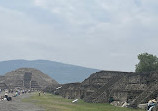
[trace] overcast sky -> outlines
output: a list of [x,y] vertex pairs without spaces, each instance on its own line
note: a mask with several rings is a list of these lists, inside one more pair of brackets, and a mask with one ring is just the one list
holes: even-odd
[[16,59],[22,59],[31,60],[42,59],[55,61],[77,65],[93,68],[108,70],[123,71],[135,71],[135,66],[138,62],[137,55],[141,53],[147,52],[158,56],[158,0],[0,0],[0,61]]

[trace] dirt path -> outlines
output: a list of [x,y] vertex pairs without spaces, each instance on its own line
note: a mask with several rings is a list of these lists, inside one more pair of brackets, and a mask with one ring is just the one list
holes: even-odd
[[11,101],[5,101],[7,100],[3,101],[0,101],[0,111],[46,111],[42,108],[38,107],[37,106],[30,103],[22,102],[22,99],[25,98],[29,97],[32,95],[30,94],[25,94],[21,95],[17,97],[13,97],[13,100]]

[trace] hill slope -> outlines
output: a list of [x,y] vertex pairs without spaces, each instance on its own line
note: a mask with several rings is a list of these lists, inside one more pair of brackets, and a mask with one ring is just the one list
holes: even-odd
[[25,67],[30,68],[35,68],[42,71],[43,72],[56,80],[57,82],[62,83],[79,82],[83,81],[86,78],[91,74],[100,70],[95,69],[87,68],[73,65],[65,64],[57,62],[45,60],[35,60],[31,61],[25,60],[10,60],[8,61],[4,61],[0,62],[0,75],[4,75],[4,74],[13,70],[15,70],[19,68]]

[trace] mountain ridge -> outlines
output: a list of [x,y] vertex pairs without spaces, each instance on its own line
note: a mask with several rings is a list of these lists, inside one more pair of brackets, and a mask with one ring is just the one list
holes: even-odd
[[32,60],[16,59],[18,60],[14,60],[0,61],[0,75],[3,75],[8,72],[15,70],[19,68],[35,68],[43,72],[53,78],[58,82],[62,84],[66,83],[75,82],[80,82],[82,81],[90,75],[91,74],[99,71],[101,70],[96,69],[88,68],[81,66],[74,65],[70,64],[62,63],[54,61],[46,60],[40,60],[42,59],[36,60]]

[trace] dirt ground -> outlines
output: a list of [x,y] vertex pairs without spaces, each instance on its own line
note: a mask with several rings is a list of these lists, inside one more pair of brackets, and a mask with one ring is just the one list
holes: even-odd
[[[0,101],[0,111],[46,111],[42,108],[38,107],[37,106],[30,103],[22,102],[23,97],[24,98],[26,98],[32,95],[28,93],[29,94],[23,94],[17,97],[13,97],[12,100],[13,101],[8,101],[6,100]],[[1,93],[0,95],[2,95]]]

